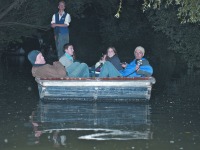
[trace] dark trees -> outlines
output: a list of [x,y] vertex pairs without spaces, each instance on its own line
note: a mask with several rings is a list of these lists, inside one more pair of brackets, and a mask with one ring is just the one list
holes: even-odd
[[0,0],[1,5],[0,6],[0,29],[1,27],[0,34],[0,49],[6,46],[7,46],[8,43],[13,42],[21,42],[23,36],[24,37],[32,37],[37,35],[38,31],[51,29],[50,28],[49,21],[46,21],[51,17],[51,13],[53,10],[53,8],[49,0],[33,0],[35,1],[27,0]]

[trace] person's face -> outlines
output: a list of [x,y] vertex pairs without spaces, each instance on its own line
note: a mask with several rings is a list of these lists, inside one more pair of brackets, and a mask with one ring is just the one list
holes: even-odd
[[112,57],[116,54],[115,53],[112,48],[109,48],[107,51],[107,52],[108,57]]
[[61,2],[60,2],[58,6],[59,11],[60,10],[64,10],[65,8],[65,4]]
[[39,53],[36,58],[35,64],[45,64],[46,62],[42,54],[43,53]]
[[73,56],[74,52],[73,46],[71,44],[70,47],[69,45],[67,49],[65,49],[65,52],[71,56]]
[[144,55],[140,50],[136,49],[134,53],[135,57],[135,59],[141,59]]

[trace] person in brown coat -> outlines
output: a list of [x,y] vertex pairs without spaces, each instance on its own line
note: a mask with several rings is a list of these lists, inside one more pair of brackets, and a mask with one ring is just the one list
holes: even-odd
[[32,73],[33,77],[42,78],[60,78],[65,77],[67,76],[66,71],[64,67],[59,61],[53,62],[53,65],[47,64],[41,52],[37,50],[32,50],[28,55],[28,59],[32,65]]

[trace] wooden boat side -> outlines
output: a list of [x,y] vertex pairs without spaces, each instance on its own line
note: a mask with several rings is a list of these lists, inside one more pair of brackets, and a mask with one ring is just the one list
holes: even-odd
[[152,84],[155,84],[155,78],[151,77],[139,78],[123,78],[119,77],[117,78],[41,78],[36,78],[36,82],[38,83],[39,94],[41,99],[64,100],[68,99],[73,100],[100,99],[116,99],[120,100],[135,99],[139,99],[149,100],[151,95]]
[[155,78],[153,77],[135,77],[129,78],[125,77],[121,77],[105,78],[96,77],[82,78],[78,78],[66,77],[64,78],[36,78],[36,82],[38,80],[59,80],[57,81],[62,80],[62,81],[65,80],[69,81],[74,80],[79,80],[81,81],[88,80],[94,81],[98,80],[105,81],[110,81],[114,80],[119,81],[128,81],[126,80],[130,81],[134,80],[132,81],[143,80],[155,80]]
[[150,85],[155,84],[155,78],[151,77],[147,77],[149,78],[41,78],[36,78],[36,81],[37,83],[42,85],[43,86],[146,86]]

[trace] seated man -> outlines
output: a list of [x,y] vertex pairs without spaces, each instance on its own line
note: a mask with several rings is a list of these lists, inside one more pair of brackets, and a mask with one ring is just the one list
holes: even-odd
[[59,60],[62,65],[66,67],[65,68],[67,72],[69,77],[89,77],[89,70],[88,65],[84,63],[74,62],[74,52],[73,45],[69,44],[65,44],[64,47],[65,53]]
[[66,77],[66,71],[63,65],[59,62],[54,62],[53,65],[46,64],[46,62],[41,52],[37,50],[34,50],[30,52],[29,51],[28,58],[31,63],[33,67],[32,68],[32,73],[33,77],[44,78],[59,78]]
[[150,65],[147,59],[143,58],[145,51],[143,47],[139,46],[135,49],[134,53],[135,59],[129,64],[122,64],[122,67],[126,69],[120,70],[118,71],[110,62],[106,61],[103,66],[99,75],[99,77],[119,77],[117,76],[124,77],[148,77],[152,75],[153,73],[153,69]]

